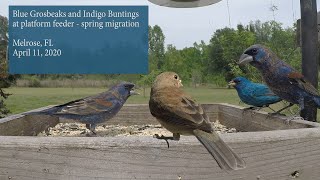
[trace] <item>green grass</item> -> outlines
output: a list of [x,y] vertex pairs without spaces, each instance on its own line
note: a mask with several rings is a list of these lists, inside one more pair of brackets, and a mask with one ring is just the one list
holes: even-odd
[[[200,103],[234,103],[238,104],[239,103],[239,99],[235,90],[233,89],[227,89],[223,88],[219,89],[215,88],[200,87],[196,88],[184,87],[184,90],[195,99]],[[146,93],[146,97],[143,97],[143,90],[138,90],[141,94],[140,96],[136,96],[132,97],[131,96],[127,103],[148,103],[149,99],[150,89],[147,89],[145,95]]]
[[91,95],[96,94],[103,91],[103,89],[93,88],[73,88],[75,89],[69,88],[10,88],[5,90],[6,92],[12,94],[5,102],[9,110],[14,114],[27,111],[33,109],[49,105],[53,105],[65,103],[69,101],[77,99]]
[[[12,88],[5,89],[5,91],[12,94],[5,102],[10,110],[12,114],[23,112],[34,109],[49,105],[61,104],[77,99],[92,95],[105,91],[107,89],[101,88],[20,88],[14,87]],[[201,87],[203,88],[185,88],[185,92],[186,91],[195,98],[198,102],[203,103],[220,103],[225,102],[227,103],[238,104],[239,100],[234,89],[211,89]],[[128,99],[127,103],[147,104],[149,99],[150,89],[146,89],[146,97],[143,96],[143,89],[137,90],[142,94],[138,96],[133,96]]]
[[[11,112],[11,114],[15,114],[42,107],[50,105],[54,105],[61,104],[74,100],[99,93],[107,90],[103,88],[20,88],[14,87],[12,88],[5,89],[5,91],[12,94],[5,102],[8,108]],[[184,90],[200,103],[228,103],[236,105],[245,106],[240,100],[236,93],[235,89],[216,89],[204,87],[195,88],[185,87]],[[143,95],[143,90],[136,90],[142,94],[138,96],[133,96],[128,99],[127,103],[134,104],[147,104],[149,99],[150,89],[146,89],[145,98]],[[276,110],[281,108],[284,104],[281,102],[271,106]],[[320,112],[318,112],[318,119],[320,119]],[[263,110],[270,111],[267,107]]]

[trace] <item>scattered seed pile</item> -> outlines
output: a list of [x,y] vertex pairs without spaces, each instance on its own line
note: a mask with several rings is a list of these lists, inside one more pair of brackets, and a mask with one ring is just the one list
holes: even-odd
[[[161,127],[161,125],[133,125],[129,126],[115,125],[101,125],[96,127],[97,136],[103,137],[124,136],[152,136],[156,134],[167,136],[172,136],[172,133]],[[50,127],[46,132],[44,131],[38,134],[38,136],[63,136],[78,137],[87,136],[90,132],[86,129],[85,124],[77,123],[59,123],[54,127]],[[212,124],[216,132],[221,133],[232,133],[236,132],[236,128],[228,128],[221,124],[218,120]]]

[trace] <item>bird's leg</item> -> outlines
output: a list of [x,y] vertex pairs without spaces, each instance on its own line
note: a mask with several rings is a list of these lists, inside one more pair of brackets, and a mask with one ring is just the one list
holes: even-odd
[[179,141],[180,137],[180,134],[176,133],[175,134],[174,132],[172,137],[168,137],[161,135],[161,136],[158,134],[154,134],[154,136],[152,137],[159,139],[164,139],[166,142],[169,149],[169,144],[168,140],[172,140]]
[[251,106],[243,109],[244,110],[256,110],[257,108],[258,107]]
[[152,137],[159,139],[164,139],[166,142],[169,149],[169,144],[168,140],[174,140],[174,137],[168,137],[161,135],[161,136],[158,134],[154,134],[154,136]]
[[289,105],[273,113],[270,114],[281,114],[279,113],[286,109],[294,105],[295,104],[291,103]]
[[96,136],[97,134],[96,133],[96,129],[95,131],[96,125],[94,124],[86,124],[86,128],[92,132],[92,135],[88,134],[86,135],[91,136]]
[[274,112],[277,112],[273,109],[268,105],[269,106],[265,106],[268,107],[270,109]]
[[304,98],[301,98],[298,100],[299,106],[300,113],[303,109],[304,111],[304,106],[305,106],[304,102]]
[[45,129],[45,133],[48,137],[50,134],[50,128],[46,128],[48,129]]
[[[306,120],[302,117],[301,117],[299,113],[303,110],[305,109],[305,100],[304,98],[300,98],[298,101],[299,107],[299,111],[293,114],[293,116],[289,119],[288,119],[285,121],[289,124],[292,120]],[[308,119],[308,113],[307,115],[306,113],[307,116],[304,118]]]
[[90,130],[91,126],[90,124],[86,124],[86,128]]
[[180,140],[180,134],[178,133],[173,133],[173,140],[178,141]]
[[96,124],[91,124],[90,128],[91,132],[95,135],[97,135],[95,128],[96,128]]
[[86,134],[87,132],[87,130],[88,129],[89,131],[90,129],[90,124],[86,124],[86,127],[87,129],[83,130],[85,131],[81,132],[81,134]]

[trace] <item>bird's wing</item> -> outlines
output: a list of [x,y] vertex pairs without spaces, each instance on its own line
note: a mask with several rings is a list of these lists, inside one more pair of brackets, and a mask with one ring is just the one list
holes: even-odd
[[58,112],[55,114],[67,114],[84,115],[95,114],[97,113],[110,111],[113,107],[114,108],[117,103],[119,103],[117,99],[113,97],[107,98],[103,98],[100,96],[97,96],[93,97],[88,97],[86,98],[73,101],[60,106],[62,109]]
[[260,84],[254,83],[252,87],[252,96],[256,97],[260,97],[264,96],[263,97],[267,96],[271,97],[276,96],[266,85],[262,84]]
[[304,90],[313,95],[318,96],[319,96],[319,93],[315,87],[306,79],[305,78],[301,73],[297,72],[293,72],[288,74],[288,78],[290,79],[290,83],[298,85],[298,87]]
[[159,97],[156,98],[162,109],[160,113],[164,116],[162,117],[174,124],[188,126],[192,128],[197,128],[208,132],[212,132],[212,127],[210,123],[209,119],[207,115],[204,111],[201,105],[195,102],[191,97],[187,95],[181,90],[177,88],[173,88],[161,92]]

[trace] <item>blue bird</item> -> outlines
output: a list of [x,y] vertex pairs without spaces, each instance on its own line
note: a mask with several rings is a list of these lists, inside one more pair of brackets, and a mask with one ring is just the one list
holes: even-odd
[[257,83],[254,83],[243,77],[237,77],[235,78],[229,82],[229,85],[234,87],[237,91],[238,95],[243,103],[253,106],[255,106],[250,108],[253,109],[256,107],[262,108],[263,107],[269,107],[270,104],[273,104],[278,102],[282,100],[282,99],[274,94],[266,85]]
[[300,110],[304,110],[305,103],[308,105],[314,105],[318,108],[320,108],[320,97],[318,92],[316,88],[300,73],[288,64],[277,57],[277,55],[267,48],[262,45],[253,45],[244,51],[239,60],[238,64],[244,64],[249,63],[260,71],[264,80],[270,89],[278,96],[284,100],[288,101],[290,104],[286,107],[279,110],[278,113],[294,104],[299,104]]
[[126,82],[122,82],[112,87],[107,91],[94,96],[91,96],[73,101],[47,109],[42,111],[25,113],[25,115],[32,115],[36,114],[56,116],[62,118],[74,120],[86,124],[87,129],[91,130],[92,134],[96,134],[95,128],[97,124],[102,123],[110,119],[116,115],[130,96],[138,94],[139,93],[134,92],[133,89],[135,85],[131,83]]

